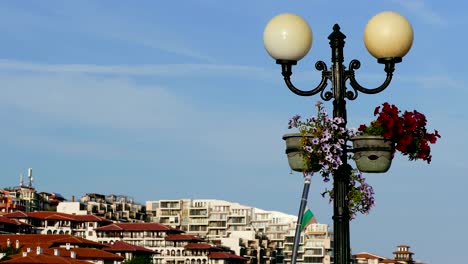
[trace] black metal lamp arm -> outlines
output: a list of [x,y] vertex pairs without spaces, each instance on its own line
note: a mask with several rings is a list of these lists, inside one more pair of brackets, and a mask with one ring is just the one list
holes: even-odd
[[352,100],[356,99],[358,95],[358,91],[367,94],[374,94],[378,93],[382,91],[388,87],[392,79],[395,68],[395,63],[401,62],[401,58],[393,58],[391,59],[379,59],[378,62],[386,65],[385,66],[384,70],[386,73],[386,78],[384,82],[378,87],[369,89],[364,87],[359,84],[355,78],[354,70],[360,69],[360,61],[356,60],[352,60],[349,65],[349,70],[346,70],[345,73],[346,79],[349,79],[351,87],[355,90],[353,91],[346,91],[346,99]]
[[321,61],[316,62],[315,67],[318,71],[322,71],[322,76],[321,81],[317,87],[311,90],[305,91],[299,89],[294,86],[291,81],[290,77],[292,74],[292,65],[296,65],[297,61],[277,60],[276,63],[281,64],[282,70],[282,74],[284,78],[285,83],[290,90],[294,93],[300,96],[312,96],[320,92],[322,99],[326,101],[331,100],[323,95],[324,90],[327,85],[327,81],[331,79],[331,72],[327,70],[327,66],[326,66],[325,62]]

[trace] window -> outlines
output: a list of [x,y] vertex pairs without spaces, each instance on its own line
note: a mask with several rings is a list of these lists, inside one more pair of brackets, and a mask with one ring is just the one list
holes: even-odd
[[305,257],[304,260],[304,262],[309,263],[323,263],[323,261],[322,257]]

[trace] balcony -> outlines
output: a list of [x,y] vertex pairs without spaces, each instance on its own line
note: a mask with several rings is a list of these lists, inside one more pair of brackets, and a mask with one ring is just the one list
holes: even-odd
[[160,209],[181,209],[181,202],[177,200],[161,200],[160,203]]
[[225,220],[224,222],[210,222],[208,225],[208,229],[226,229],[227,227]]
[[177,216],[172,216],[166,217],[168,216],[162,217],[162,216],[157,218],[159,223],[161,224],[170,225],[178,225],[180,224],[179,217]]
[[190,219],[189,221],[189,225],[208,225],[208,219]]
[[207,226],[195,225],[191,225],[190,224],[188,232],[189,231],[190,232],[206,232],[207,230]]
[[159,209],[161,210],[157,211],[157,215],[160,216],[180,216],[180,210],[174,209]]
[[305,250],[304,255],[308,257],[323,257],[325,252],[324,248],[309,248]]
[[319,234],[328,233],[328,226],[324,224],[312,224],[307,227],[306,232],[308,234]]
[[208,215],[208,209],[204,208],[199,208],[195,209],[193,208],[189,210],[189,217],[207,217]]
[[210,221],[226,221],[227,219],[227,214],[213,213],[211,213],[209,217]]
[[210,230],[207,235],[209,237],[222,237],[226,236],[226,234],[225,230]]
[[246,218],[241,216],[242,217],[236,216],[229,216],[228,219],[228,225],[246,225]]
[[285,238],[284,234],[279,233],[275,234],[273,234],[267,233],[268,238],[273,241],[275,240],[284,241],[284,237]]

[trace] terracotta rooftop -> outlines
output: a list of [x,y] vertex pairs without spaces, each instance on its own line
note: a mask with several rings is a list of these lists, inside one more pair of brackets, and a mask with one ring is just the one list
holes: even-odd
[[209,249],[217,251],[221,251],[224,250],[218,247],[214,246],[213,246],[209,244],[203,243],[190,243],[183,247],[186,249]]
[[235,259],[240,260],[247,261],[247,259],[237,255],[231,253],[225,252],[213,252],[209,254],[208,257],[212,259]]
[[112,223],[112,221],[103,217],[101,217],[93,215],[73,215],[73,218],[78,221],[89,222],[105,222]]
[[380,260],[379,263],[399,263],[399,262],[393,259],[383,259],[385,260]]
[[147,248],[130,244],[122,241],[116,241],[111,245],[107,247],[103,248],[103,250],[110,252],[144,252],[153,254],[157,254],[156,252]]
[[9,218],[29,218],[53,220],[77,221],[80,222],[106,222],[111,223],[111,221],[102,217],[91,215],[75,215],[63,213],[55,212],[44,211],[30,212],[24,212],[18,211],[11,213],[5,214],[2,216]]
[[16,240],[19,240],[20,248],[24,249],[29,248],[33,249],[33,250],[39,246],[45,249],[56,246],[65,245],[68,243],[73,246],[87,247],[100,248],[98,249],[105,247],[105,245],[100,243],[89,240],[83,238],[77,237],[70,235],[45,235],[35,234],[13,235],[6,234],[4,235],[0,235],[0,247],[6,247],[9,238],[11,246],[16,246]]
[[26,212],[18,211],[15,212],[2,214],[4,215],[3,216],[10,218],[22,218],[27,217],[27,216]]
[[70,245],[75,245],[83,247],[89,247],[98,248],[100,249],[105,247],[105,245],[101,243],[89,240],[71,235],[66,235],[62,238],[58,238],[50,241],[51,242],[51,246],[56,246],[65,245],[70,242]]
[[186,235],[179,234],[175,235],[169,235],[165,237],[165,240],[168,241],[183,241],[200,242],[204,242],[204,240],[198,237],[190,235]]
[[15,219],[10,219],[6,217],[2,216],[0,216],[0,223],[15,225],[26,226],[33,226],[28,224],[22,222]]
[[59,255],[61,256],[70,258],[72,251],[76,253],[76,259],[89,260],[104,260],[123,261],[125,258],[116,254],[105,251],[100,249],[94,248],[72,248],[68,250],[62,247],[57,247],[55,248],[50,248],[43,251],[45,255],[54,255],[54,249],[59,250]]
[[180,230],[175,228],[157,223],[115,223],[94,229],[97,231],[165,231],[169,231],[177,233],[181,233],[184,232]]
[[357,258],[372,259],[384,259],[386,258],[377,255],[365,252],[359,252],[361,253],[354,254],[353,257]]
[[2,261],[2,264],[5,263],[11,263],[34,264],[63,264],[61,263],[68,264],[90,264],[90,262],[81,260],[64,257],[60,256],[48,255],[42,254],[38,255],[34,254],[30,254],[26,256],[22,256],[22,254],[18,254],[20,255],[19,257],[10,259],[11,260]]
[[[8,239],[10,242],[10,246],[16,247],[16,241],[18,241],[22,252],[26,252],[27,256],[23,256],[23,253],[18,254],[11,256],[12,260],[4,263],[90,263],[82,261],[77,262],[76,260],[87,260],[91,261],[98,260],[123,261],[124,258],[116,254],[105,251],[101,249],[106,245],[70,235],[47,235],[31,234],[29,235],[0,235],[0,247],[6,247]],[[72,251],[76,253],[76,259],[71,259],[71,253]],[[42,250],[42,254],[37,254],[37,249],[39,246]],[[54,250],[58,250],[59,256],[54,255]],[[64,246],[68,243],[70,244],[70,248],[68,249]]]

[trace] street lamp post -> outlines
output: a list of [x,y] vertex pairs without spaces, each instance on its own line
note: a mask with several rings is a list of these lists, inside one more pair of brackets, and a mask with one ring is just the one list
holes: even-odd
[[[405,18],[394,12],[382,12],[373,17],[368,23],[364,32],[364,40],[367,50],[376,58],[378,63],[384,64],[384,70],[386,74],[386,79],[381,85],[375,88],[365,88],[358,83],[355,77],[355,70],[360,69],[360,62],[356,60],[351,60],[347,69],[343,64],[344,60],[343,50],[346,36],[340,30],[338,24],[333,25],[333,32],[327,37],[330,41],[332,66],[329,70],[325,62],[319,61],[315,64],[315,68],[322,73],[321,81],[315,88],[305,91],[297,88],[291,83],[292,67],[309,52],[312,44],[312,31],[305,20],[295,14],[280,14],[269,21],[264,32],[264,46],[267,51],[281,66],[285,84],[292,92],[300,96],[310,96],[320,93],[320,97],[325,101],[333,100],[333,117],[340,117],[345,120],[344,127],[347,121],[346,106],[346,99],[355,100],[360,92],[368,94],[375,94],[384,90],[391,82],[396,63],[402,62],[402,57],[410,50],[413,40],[413,31],[411,26]],[[334,246],[334,264],[351,264],[350,249],[349,211],[347,199],[348,187],[350,180],[350,169],[347,161],[346,142],[344,142],[342,158],[343,163],[333,176],[333,190],[334,194],[333,211]],[[292,264],[296,262],[299,241],[301,220],[306,203],[310,179],[306,178],[298,216],[298,221],[293,250]],[[329,81],[332,89],[325,90]],[[347,81],[352,90],[346,87]]]

